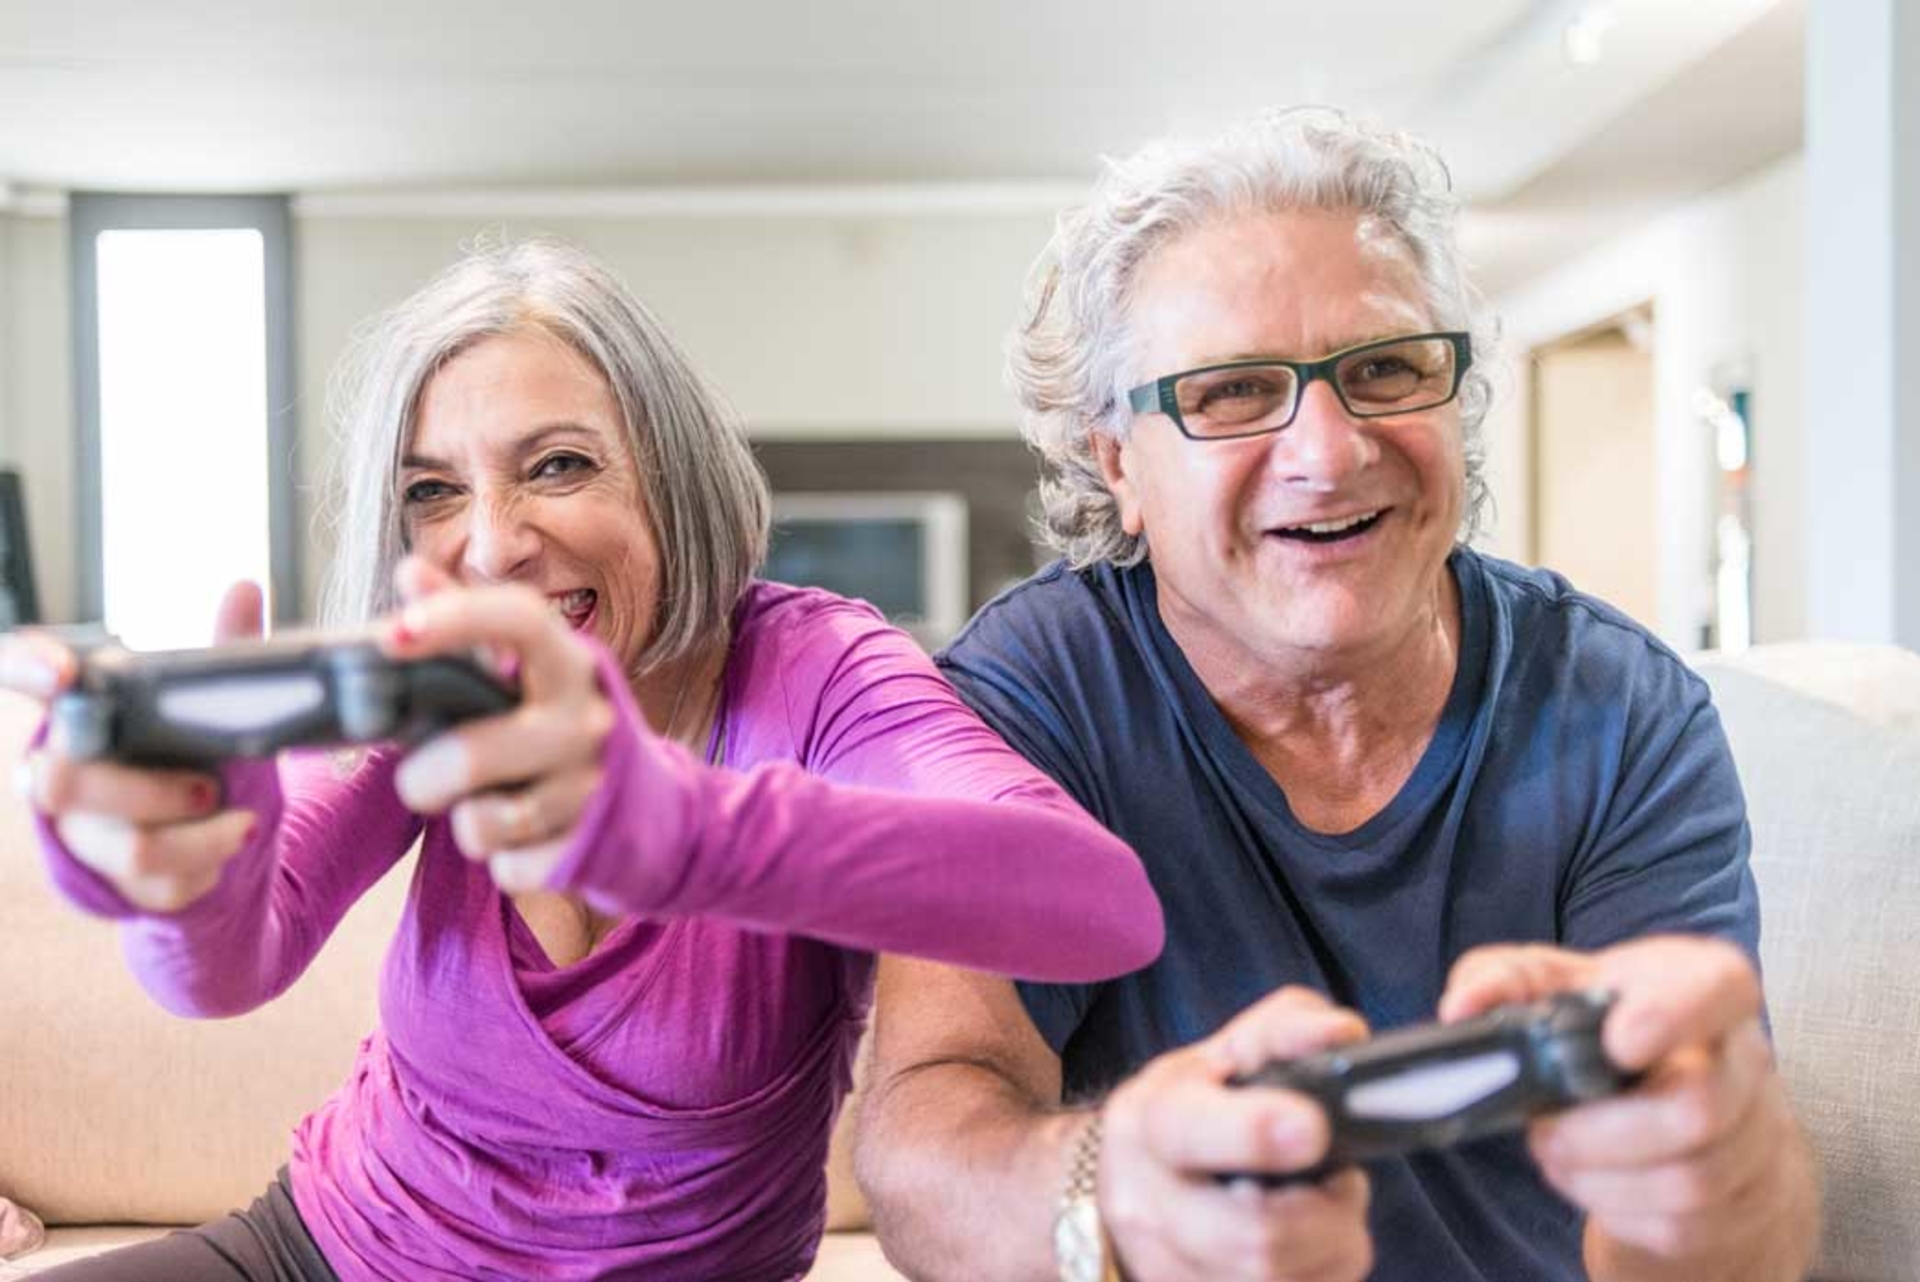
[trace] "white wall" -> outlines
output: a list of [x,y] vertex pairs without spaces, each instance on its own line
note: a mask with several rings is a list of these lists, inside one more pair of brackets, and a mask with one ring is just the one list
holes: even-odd
[[1661,217],[1495,299],[1514,366],[1504,402],[1488,425],[1489,440],[1497,466],[1490,471],[1503,520],[1498,549],[1510,555],[1523,546],[1528,500],[1528,375],[1522,358],[1529,349],[1646,302],[1652,301],[1659,509],[1659,631],[1676,646],[1693,647],[1710,609],[1710,554],[1714,487],[1712,441],[1694,415],[1694,394],[1724,368],[1744,367],[1752,393],[1755,640],[1785,641],[1806,635],[1802,462],[1803,160],[1796,155]]

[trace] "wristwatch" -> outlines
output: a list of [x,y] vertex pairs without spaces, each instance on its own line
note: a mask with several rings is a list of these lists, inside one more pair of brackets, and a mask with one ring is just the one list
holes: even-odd
[[1113,1247],[1101,1221],[1097,1198],[1097,1183],[1102,1127],[1101,1115],[1096,1111],[1074,1140],[1070,1150],[1067,1179],[1053,1226],[1054,1251],[1059,1282],[1122,1282]]

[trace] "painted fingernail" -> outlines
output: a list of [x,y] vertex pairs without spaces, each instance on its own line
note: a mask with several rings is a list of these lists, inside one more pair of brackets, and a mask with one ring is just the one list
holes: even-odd
[[425,621],[424,612],[419,605],[412,605],[404,609],[395,619],[391,628],[391,636],[395,643],[402,645],[409,645],[418,641],[425,631]]
[[443,736],[429,742],[408,756],[400,765],[395,776],[396,789],[404,802],[414,810],[436,809],[464,787],[467,774],[467,754],[464,744],[454,736]]
[[189,785],[191,806],[199,810],[211,810],[219,798],[219,789],[209,780],[195,780]]

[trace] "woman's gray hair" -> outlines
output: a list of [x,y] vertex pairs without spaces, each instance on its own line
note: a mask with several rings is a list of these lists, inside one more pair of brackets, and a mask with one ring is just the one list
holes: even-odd
[[1238,212],[1300,210],[1355,211],[1371,233],[1396,236],[1414,256],[1436,326],[1470,331],[1475,361],[1460,389],[1466,465],[1466,500],[1460,541],[1477,534],[1489,499],[1481,428],[1491,402],[1497,330],[1492,315],[1466,278],[1454,235],[1459,205],[1443,162],[1431,147],[1407,135],[1372,127],[1331,108],[1300,108],[1265,113],[1210,139],[1158,142],[1123,160],[1108,162],[1087,204],[1061,214],[1052,240],[1035,267],[1022,320],[1007,342],[1007,377],[1023,409],[1023,434],[1043,459],[1041,534],[1074,567],[1105,561],[1130,566],[1147,556],[1144,538],[1127,534],[1094,452],[1095,431],[1123,441],[1132,422],[1125,392],[1153,372],[1137,370],[1128,321],[1134,285],[1143,263],[1159,248],[1201,226]]
[[435,373],[462,352],[491,336],[540,331],[568,344],[606,378],[620,408],[660,562],[660,591],[649,642],[635,663],[639,672],[684,656],[728,627],[732,610],[767,550],[770,503],[767,485],[739,422],[656,319],[605,267],[579,249],[544,239],[511,243],[483,240],[430,284],[362,329],[337,373],[328,398],[338,438],[327,502],[336,544],[320,613],[333,626],[361,623],[398,606],[392,572],[406,549],[398,494],[401,462],[424,388]]

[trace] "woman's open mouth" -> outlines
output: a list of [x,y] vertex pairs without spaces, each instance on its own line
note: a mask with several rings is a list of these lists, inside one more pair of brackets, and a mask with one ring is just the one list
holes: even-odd
[[585,631],[592,622],[597,606],[597,594],[594,590],[585,588],[549,596],[549,602],[574,631]]

